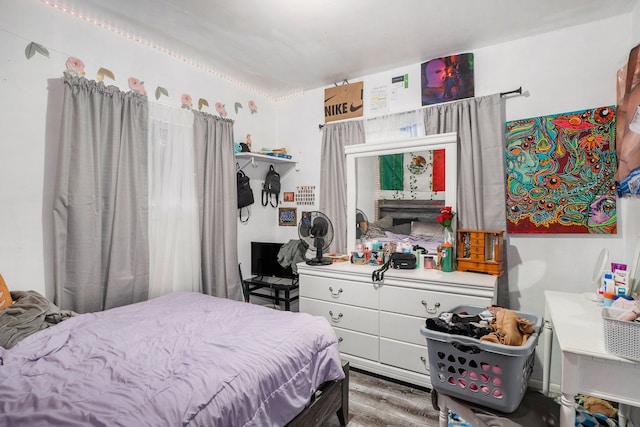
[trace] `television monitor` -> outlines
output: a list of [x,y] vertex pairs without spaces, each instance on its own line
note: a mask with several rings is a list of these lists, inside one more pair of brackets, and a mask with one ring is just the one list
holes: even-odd
[[291,267],[284,268],[277,262],[277,256],[284,243],[262,242],[251,242],[251,276],[293,278],[294,276]]

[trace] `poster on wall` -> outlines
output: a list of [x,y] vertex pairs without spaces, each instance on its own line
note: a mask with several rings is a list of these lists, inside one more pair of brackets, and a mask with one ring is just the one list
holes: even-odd
[[555,115],[516,120],[506,123],[506,167],[507,183],[506,195],[507,233],[560,233],[617,234],[616,187],[616,153],[614,148],[616,121],[614,105]]
[[640,197],[640,84],[640,45],[631,50],[627,64],[620,69],[617,74],[617,116],[616,147],[618,162],[617,180],[618,184],[618,195],[622,197],[629,196]]
[[473,53],[466,53],[433,59],[421,64],[421,77],[422,105],[428,105],[451,101],[466,98],[474,97],[474,70]]
[[324,104],[325,123],[334,121],[363,116],[363,81],[350,84],[345,84],[325,89]]

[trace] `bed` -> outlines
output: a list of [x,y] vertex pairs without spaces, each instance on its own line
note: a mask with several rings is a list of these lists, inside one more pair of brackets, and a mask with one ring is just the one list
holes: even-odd
[[[348,364],[344,369],[339,358],[336,336],[326,319],[305,314],[280,311],[259,306],[190,292],[177,292],[139,303],[99,312],[76,315],[32,333],[8,349],[0,346],[0,425],[59,426],[179,426],[247,426],[320,425],[324,419],[337,413],[342,426],[348,420]],[[15,303],[4,310],[18,310],[22,294],[11,292]]]
[[367,233],[361,238],[383,242],[398,242],[407,241],[412,246],[418,246],[423,248],[430,254],[437,254],[437,248],[444,242],[444,231],[441,225],[435,219],[440,213],[440,209],[445,206],[443,200],[392,200],[383,199],[376,201],[378,220],[368,225]]

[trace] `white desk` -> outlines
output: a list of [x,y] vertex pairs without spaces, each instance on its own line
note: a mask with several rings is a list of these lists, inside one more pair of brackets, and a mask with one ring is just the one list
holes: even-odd
[[554,331],[562,354],[561,410],[560,427],[573,427],[575,423],[575,396],[578,392],[620,403],[620,426],[624,427],[626,423],[627,409],[624,405],[640,406],[640,394],[637,380],[640,376],[640,363],[617,357],[606,352],[604,347],[601,314],[601,308],[594,302],[587,299],[584,294],[550,291],[545,291],[545,323],[544,340],[545,344],[543,382],[543,393],[548,394],[549,387],[552,338]]

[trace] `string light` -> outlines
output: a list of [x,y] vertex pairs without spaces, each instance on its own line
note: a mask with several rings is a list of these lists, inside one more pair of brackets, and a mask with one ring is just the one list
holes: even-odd
[[93,18],[86,16],[60,5],[53,1],[49,0],[41,0],[43,3],[91,24],[95,25],[100,28],[108,30],[114,33],[171,57],[202,71],[206,72],[246,90],[265,97],[275,102],[279,102],[301,96],[304,92],[300,89],[288,95],[280,97],[275,97],[269,93],[245,83],[207,65],[159,45],[153,42],[119,29]]

